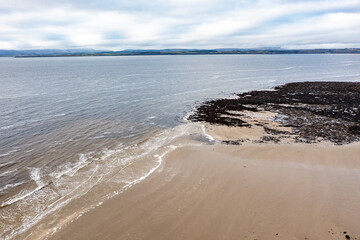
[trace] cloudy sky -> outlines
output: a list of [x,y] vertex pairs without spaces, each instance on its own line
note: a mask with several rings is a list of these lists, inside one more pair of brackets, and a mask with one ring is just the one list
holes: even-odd
[[132,49],[193,48],[245,48],[268,47],[297,48],[333,48],[360,47],[360,0],[97,0],[64,0],[60,1],[48,0],[0,0],[0,49],[88,48],[114,50]]

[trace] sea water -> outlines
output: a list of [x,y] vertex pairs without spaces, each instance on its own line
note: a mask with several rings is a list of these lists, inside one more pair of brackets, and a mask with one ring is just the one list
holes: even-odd
[[33,236],[38,231],[54,226],[52,232],[56,230],[63,218],[73,219],[109,198],[122,192],[144,179],[160,167],[163,155],[175,147],[171,142],[182,136],[192,134],[184,118],[199,102],[209,99],[230,96],[234,93],[252,90],[266,89],[289,82],[306,81],[360,81],[360,55],[342,55],[218,55],[172,56],[94,57],[28,58],[0,58],[0,239],[21,239]]

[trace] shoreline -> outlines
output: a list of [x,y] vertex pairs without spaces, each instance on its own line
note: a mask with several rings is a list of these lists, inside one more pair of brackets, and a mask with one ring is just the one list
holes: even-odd
[[[237,105],[238,109],[233,109],[234,102],[250,97],[248,93],[239,94],[239,98],[212,100],[201,105],[189,115],[189,119],[196,122],[190,132],[163,146],[159,154],[152,156],[160,159],[147,175],[125,189],[121,194],[116,194],[77,217],[61,224],[45,234],[41,233],[29,239],[97,239],[101,238],[118,239],[354,239],[360,239],[360,230],[357,226],[360,196],[355,183],[360,176],[360,144],[357,140],[357,135],[348,141],[332,136],[325,138],[313,137],[299,141],[296,135],[304,138],[303,132],[296,131],[297,125],[286,124],[278,119],[277,115],[285,115],[281,110],[290,108],[282,102],[278,103],[279,108],[271,104],[270,109],[261,102],[260,107],[255,105]],[[251,95],[273,92],[280,91],[276,90],[252,91]],[[311,120],[313,116],[311,110],[312,105],[308,104],[310,114],[304,116]],[[356,118],[345,127],[357,126]],[[296,102],[290,113],[298,114]],[[223,105],[222,100],[232,103]],[[326,105],[319,110],[329,109]],[[302,105],[302,113],[307,109]],[[215,107],[219,102],[221,107]],[[347,134],[353,134],[350,130]]]
[[[186,145],[197,145],[206,140],[202,137],[203,130],[199,124],[188,123],[186,124],[181,124],[177,127],[166,129],[157,133],[157,135],[131,147],[134,148],[145,148],[145,151],[135,156],[129,156],[132,160],[118,171],[117,175],[108,178],[109,183],[105,181],[93,186],[88,192],[76,198],[68,199],[59,199],[51,203],[41,215],[37,215],[36,218],[18,228],[9,230],[7,235],[3,235],[4,239],[47,239],[60,229],[70,224],[80,218],[85,214],[92,211],[100,206],[105,202],[117,196],[122,194],[150,176],[162,166],[163,159],[165,155],[177,148]],[[122,162],[121,154],[113,154],[108,156],[115,162],[118,156]],[[114,184],[110,181],[120,180],[119,184]],[[126,149],[129,151],[133,150],[132,153],[136,153],[134,149]],[[3,207],[5,210],[8,206]],[[52,186],[50,184],[45,187]]]
[[20,51],[13,50],[13,53],[9,53],[0,55],[0,57],[28,58],[41,57],[72,57],[95,56],[158,56],[191,55],[278,55],[301,54],[360,54],[360,48],[324,49],[240,49],[235,49],[161,49],[145,50],[123,51],[100,51],[96,50],[93,52],[81,52],[81,51],[74,53],[63,53],[56,50],[52,53],[40,53],[44,50],[38,50],[39,52],[28,50],[18,50]]

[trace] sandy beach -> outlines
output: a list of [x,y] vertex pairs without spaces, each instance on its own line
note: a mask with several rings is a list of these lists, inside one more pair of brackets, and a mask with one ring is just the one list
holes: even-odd
[[0,127],[0,240],[311,240],[360,240],[360,0],[163,0],[157,1],[135,0],[66,0],[62,1],[40,0],[0,0]]
[[360,176],[360,144],[354,144],[343,146],[298,144],[288,145],[250,145],[239,146],[215,145],[179,148],[168,154],[161,169],[141,183],[136,185],[124,193],[108,201],[57,232],[51,239],[344,239],[348,236],[354,239],[360,236],[359,222],[360,218],[360,190],[357,183]]
[[[197,142],[190,138],[182,138],[183,142],[164,156],[161,166],[149,177],[94,209],[86,213],[76,220],[63,226],[50,239],[132,239],[148,240],[171,239],[259,239],[314,239],[318,240],[341,239],[360,239],[360,188],[358,184],[360,177],[360,144],[357,140],[357,115],[339,115],[336,110],[342,103],[334,107],[332,101],[320,104],[300,104],[286,105],[275,96],[269,102],[276,101],[276,105],[240,105],[241,101],[262,101],[263,94],[252,91],[252,95],[261,95],[250,100],[247,93],[237,99],[214,100],[199,107],[193,118],[200,121],[204,135],[213,140]],[[297,95],[307,102],[314,100],[303,96],[302,92],[292,92],[292,85],[284,85],[291,90],[281,94],[291,96]],[[320,89],[318,94],[327,94],[326,99],[332,99],[332,94],[327,91]],[[334,84],[319,84],[319,88],[332,89]],[[302,91],[302,86],[308,87],[309,84],[299,84],[294,91]],[[277,92],[267,92],[265,97],[278,94]],[[304,124],[298,125],[298,119],[303,119]],[[356,110],[355,105],[344,106]],[[294,117],[284,122],[279,120]]]

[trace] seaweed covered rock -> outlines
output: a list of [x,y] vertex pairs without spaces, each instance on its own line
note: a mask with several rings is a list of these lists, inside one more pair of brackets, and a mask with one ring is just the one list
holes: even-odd
[[[349,143],[360,140],[360,83],[354,82],[297,82],[275,87],[274,90],[254,91],[237,94],[237,98],[227,99],[217,99],[208,101],[199,106],[195,112],[188,119],[192,121],[200,121],[234,127],[252,127],[242,117],[242,112],[247,111],[253,112],[264,111],[269,111],[278,114],[273,120],[280,123],[285,126],[292,127],[291,135],[295,135],[296,141],[310,143],[319,141],[319,139],[332,142],[336,144],[342,144]],[[265,137],[263,141],[273,141],[272,137]]]

